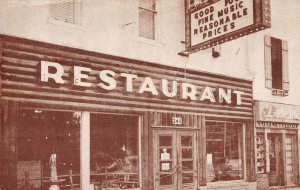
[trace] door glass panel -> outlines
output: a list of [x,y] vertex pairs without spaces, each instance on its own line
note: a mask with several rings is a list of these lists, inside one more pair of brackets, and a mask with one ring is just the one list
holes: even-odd
[[182,161],[182,170],[193,170],[193,161]]
[[292,152],[290,151],[288,152],[286,152],[286,157],[292,157]]
[[181,145],[184,146],[192,146],[192,136],[182,136],[181,139]]
[[159,176],[158,174],[159,180],[159,185],[172,185],[174,182],[174,176],[172,172],[174,162],[173,157],[173,140],[172,135],[169,134],[165,135],[159,135],[158,141],[159,139],[158,145],[159,145],[158,150],[158,154],[159,168],[158,167]]
[[179,173],[179,179],[181,184],[192,184],[194,179],[194,175],[193,170],[194,170],[193,149],[193,137],[195,136],[189,135],[180,135],[180,148],[181,150],[180,151],[181,155],[179,155],[179,159],[182,172]]
[[268,137],[269,147],[269,151],[270,167],[270,171],[276,171],[276,160],[275,145],[275,136],[273,136],[269,135]]
[[182,184],[193,183],[193,173],[183,173],[182,176]]
[[286,167],[287,172],[292,172],[293,171],[292,166],[288,165]]
[[292,158],[286,158],[286,164],[292,164]]
[[159,136],[159,146],[171,146],[172,144],[172,136]]
[[193,155],[192,148],[183,148],[182,151],[182,157],[183,159],[188,158],[192,158]]
[[160,180],[160,185],[172,185],[173,183],[173,179],[172,175],[166,174],[162,174],[161,173],[160,178],[159,182]]

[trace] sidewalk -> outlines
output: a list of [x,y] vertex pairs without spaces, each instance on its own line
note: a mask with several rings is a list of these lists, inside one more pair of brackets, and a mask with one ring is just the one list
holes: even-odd
[[270,187],[266,190],[300,190],[300,187],[298,186],[284,187],[286,186],[274,186]]

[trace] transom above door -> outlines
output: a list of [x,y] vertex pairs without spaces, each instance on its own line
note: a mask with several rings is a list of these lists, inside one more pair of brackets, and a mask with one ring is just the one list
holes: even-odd
[[172,129],[168,130],[154,130],[153,140],[154,140],[153,152],[154,158],[154,189],[165,189],[163,190],[173,189],[171,190],[178,189],[182,190],[189,189],[195,189],[197,186],[197,160],[196,137],[196,132],[193,130],[189,130]]

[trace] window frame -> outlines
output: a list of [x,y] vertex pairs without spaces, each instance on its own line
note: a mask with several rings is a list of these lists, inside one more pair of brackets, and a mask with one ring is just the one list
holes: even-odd
[[82,0],[68,0],[73,4],[72,7],[74,12],[73,15],[73,22],[67,22],[61,19],[57,19],[51,16],[51,6],[53,6],[53,4],[59,4],[61,0],[56,0],[56,2],[50,2],[48,12],[49,10],[48,22],[61,25],[65,25],[73,27],[77,27],[82,25]]
[[[139,1],[141,0],[138,0],[138,37],[143,40],[150,41],[158,41],[159,39],[159,27],[158,21],[159,23],[158,14],[159,16],[158,9],[159,9],[158,0],[150,0],[154,2],[154,9],[152,9],[146,8],[141,5]],[[139,15],[140,14],[140,10],[145,10],[143,11],[151,12],[153,15],[153,31],[151,31],[155,34],[153,34],[153,38],[149,38],[145,36],[141,36],[140,32],[140,28],[141,18]]]
[[[212,184],[219,183],[229,183],[233,181],[235,182],[238,181],[243,181],[247,178],[247,174],[246,151],[246,130],[245,123],[236,121],[227,121],[211,120],[207,120],[205,121],[206,133],[206,154],[208,154],[207,147],[207,142],[208,144],[207,137],[207,128],[211,125],[207,124],[211,122],[218,124],[218,125],[222,124],[224,126],[213,126],[219,128],[225,127],[227,129],[230,125],[234,125],[230,127],[239,127],[240,129],[240,134],[241,136],[239,142],[241,147],[237,149],[240,149],[240,154],[239,152],[242,166],[241,164],[241,170],[242,168],[241,175],[242,175],[240,179],[221,180],[217,181],[211,180],[213,181],[208,181],[208,179],[206,179],[206,183],[214,183]],[[235,125],[240,125],[238,126],[233,126]],[[206,170],[206,174],[207,176],[207,172]]]
[[[90,141],[91,135],[90,137],[91,121],[91,114],[102,114],[117,115],[122,115],[135,116],[137,121],[137,146],[138,144],[137,150],[138,158],[137,162],[138,168],[138,187],[132,189],[138,190],[142,189],[143,185],[143,181],[144,180],[142,173],[142,166],[143,168],[142,162],[142,158],[143,152],[142,148],[143,134],[143,120],[142,115],[133,113],[123,114],[124,113],[104,112],[84,111],[80,110],[68,109],[59,109],[39,107],[25,106],[21,106],[16,109],[21,110],[36,110],[39,112],[41,111],[57,113],[62,113],[75,112],[80,113],[79,129],[80,133],[79,137],[80,141],[79,146],[79,156],[80,164],[79,169],[80,187],[88,186],[92,182],[91,177],[91,171],[90,166],[91,156]],[[21,116],[17,111],[17,118]],[[63,174],[63,176],[67,176],[67,174]],[[20,123],[15,124],[18,126]],[[89,160],[89,162],[85,161]]]
[[[264,49],[265,47],[264,53],[265,58],[264,62],[265,68],[265,86],[266,88],[271,90],[272,91],[272,95],[286,96],[288,95],[289,87],[289,74],[288,53],[288,41],[273,37],[269,35],[265,35],[264,38]],[[281,42],[281,71],[282,75],[281,77],[282,83],[281,88],[275,88],[273,85],[273,71],[272,71],[274,64],[273,66],[272,59],[272,42],[271,44],[272,39],[275,40],[280,40]]]

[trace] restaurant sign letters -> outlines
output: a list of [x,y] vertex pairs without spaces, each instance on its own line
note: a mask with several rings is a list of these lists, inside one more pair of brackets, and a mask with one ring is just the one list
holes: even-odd
[[[179,82],[175,80],[160,79],[160,85],[155,84],[153,78],[146,76],[140,77],[137,75],[123,72],[117,73],[111,70],[92,71],[91,68],[79,66],[73,66],[72,71],[73,81],[66,81],[63,77],[66,71],[62,65],[55,62],[41,61],[40,68],[40,82],[47,83],[52,80],[57,84],[62,84],[71,83],[75,86],[88,88],[92,86],[96,86],[101,89],[108,91],[112,91],[116,89],[117,85],[119,85],[118,80],[126,83],[121,87],[128,93],[144,94],[149,93],[154,96],[163,96],[169,98],[175,98],[179,96],[182,99],[193,101],[204,101],[212,103],[222,103],[237,105],[242,105],[242,96],[245,92],[235,90],[220,88],[213,88],[209,86],[198,86],[194,84],[183,82]],[[97,82],[91,82],[92,72],[97,74]],[[138,88],[133,88],[138,85]]]

